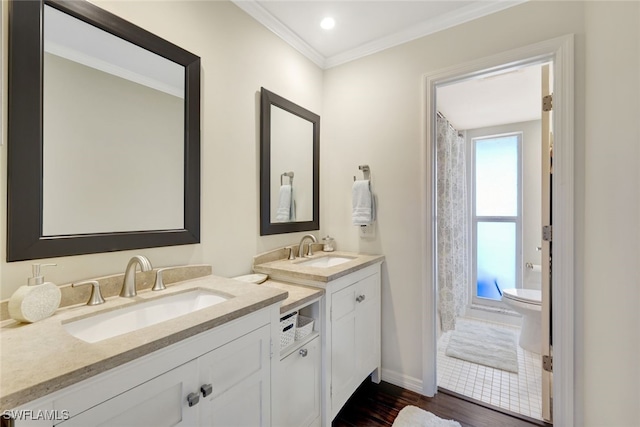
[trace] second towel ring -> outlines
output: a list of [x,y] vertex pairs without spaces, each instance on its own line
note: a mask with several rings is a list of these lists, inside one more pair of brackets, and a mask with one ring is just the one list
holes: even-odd
[[286,175],[289,179],[289,183],[292,187],[293,182],[294,174],[293,170],[289,172],[286,172],[280,175],[281,187],[283,184],[283,179]]
[[[363,172],[364,180],[370,180],[370,167],[367,165],[361,165],[357,168]],[[354,175],[354,181],[356,181],[356,177]]]

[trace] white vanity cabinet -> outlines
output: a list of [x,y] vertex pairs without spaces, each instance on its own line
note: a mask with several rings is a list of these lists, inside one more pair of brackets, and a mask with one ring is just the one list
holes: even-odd
[[[370,375],[375,383],[380,382],[381,350],[381,271],[382,257],[377,257],[374,262],[333,279],[322,280],[321,275],[303,274],[287,275],[286,268],[265,270],[268,274],[277,276],[279,280],[324,289],[324,296],[317,302],[299,310],[304,315],[316,319],[320,342],[309,341],[306,358],[300,357],[299,348],[289,349],[283,353],[275,376],[277,383],[274,389],[274,427],[300,427],[317,426],[330,427],[333,420],[361,383]],[[317,390],[316,381],[320,382],[321,395],[318,400],[313,393]],[[319,365],[315,358],[316,345],[319,346]],[[315,417],[317,404],[320,404],[320,417]],[[318,381],[315,369],[320,366],[320,377]]]
[[380,263],[350,274],[328,284],[326,309],[328,313],[327,342],[327,357],[326,364],[330,380],[327,410],[329,417],[325,425],[329,426],[331,422],[352,394],[367,376],[372,375],[372,380],[376,382],[380,381],[381,336]]
[[[267,427],[271,425],[271,344],[273,337],[277,337],[277,329],[274,325],[280,312],[277,304],[182,341],[69,387],[22,408],[49,408],[58,412],[67,411],[71,418],[63,421],[43,422],[37,425],[76,426],[155,426],[246,426]],[[28,421],[15,420],[16,427],[33,425]]]

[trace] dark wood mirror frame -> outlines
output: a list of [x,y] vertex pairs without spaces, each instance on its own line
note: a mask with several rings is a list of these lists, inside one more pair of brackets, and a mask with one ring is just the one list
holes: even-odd
[[[9,4],[9,62],[8,113],[7,246],[7,261],[14,261],[155,247],[200,243],[200,58],[195,55],[86,1],[70,0],[12,0]],[[45,4],[166,58],[185,67],[184,190],[184,229],[132,232],[118,232],[60,236],[42,236],[43,181],[43,17]]]
[[[260,138],[261,144],[260,197],[260,235],[269,235],[305,231],[319,230],[319,152],[320,130],[320,116],[264,88],[261,88]],[[312,221],[307,221],[280,223],[272,223],[270,215],[271,208],[270,189],[271,163],[271,105],[274,105],[313,124],[313,194],[312,198],[313,206]]]

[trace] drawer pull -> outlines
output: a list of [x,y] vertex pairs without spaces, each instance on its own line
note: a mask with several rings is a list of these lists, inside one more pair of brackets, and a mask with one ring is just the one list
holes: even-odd
[[306,349],[301,349],[300,348],[299,353],[302,357],[306,357],[308,353],[308,350]]
[[195,392],[193,392],[189,394],[188,393],[187,400],[189,407],[191,407],[199,403],[199,400],[200,394]]
[[356,299],[357,302],[359,303],[365,300],[365,295],[359,295]]
[[212,384],[203,384],[200,389],[203,396],[204,397],[206,397],[212,393]]

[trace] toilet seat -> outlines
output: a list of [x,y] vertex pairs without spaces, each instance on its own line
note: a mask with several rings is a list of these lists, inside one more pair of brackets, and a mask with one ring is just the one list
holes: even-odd
[[511,288],[509,289],[503,289],[503,298],[511,299],[512,300],[527,304],[537,305],[541,305],[541,291],[532,289],[519,289]]

